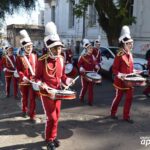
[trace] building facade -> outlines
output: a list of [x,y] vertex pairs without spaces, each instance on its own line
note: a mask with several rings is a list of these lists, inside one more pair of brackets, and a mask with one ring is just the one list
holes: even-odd
[[[40,24],[45,24],[50,21],[54,21],[56,23],[60,37],[63,39],[67,39],[70,43],[71,42],[74,47],[76,46],[80,46],[80,42],[83,38],[83,34],[84,34],[86,39],[87,38],[92,41],[93,41],[98,38],[101,38],[101,45],[104,46],[108,46],[108,44],[107,39],[105,34],[99,25],[97,20],[98,18],[94,5],[89,6],[87,11],[86,14],[85,19],[81,18],[76,18],[74,14],[73,9],[74,1],[72,0],[45,0],[45,9],[42,16]],[[150,20],[148,19],[149,15],[149,11],[150,1],[148,0],[132,0],[132,12],[131,12],[136,18],[136,23],[131,26],[130,25],[131,35],[134,40],[134,53],[145,54],[145,53],[150,47]],[[83,29],[83,23],[85,20],[85,26]],[[74,0],[76,4],[79,0]]]
[[31,25],[21,24],[20,25],[16,24],[11,24],[13,25],[8,25],[7,28],[7,41],[14,47],[20,47],[20,33],[19,35],[20,30],[25,29],[28,33],[32,41],[34,46],[39,49],[42,49],[43,47],[44,31],[45,33],[44,26]]

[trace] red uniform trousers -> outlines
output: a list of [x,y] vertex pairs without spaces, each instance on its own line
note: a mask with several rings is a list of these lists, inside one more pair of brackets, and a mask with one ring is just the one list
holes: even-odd
[[125,90],[116,89],[116,95],[112,103],[111,110],[111,116],[115,116],[120,102],[125,92],[126,96],[123,110],[123,119],[130,119],[130,108],[132,103],[133,95],[133,88],[129,88],[131,89]]
[[85,77],[81,76],[81,80],[82,88],[80,94],[80,99],[82,102],[87,91],[88,88],[88,102],[89,104],[93,104],[93,83],[88,81],[85,79],[83,78]]
[[[21,98],[22,104],[22,112],[26,112],[26,113],[28,112],[31,119],[34,119],[35,115],[36,102],[35,101],[37,94],[32,88],[31,85],[20,85],[20,88],[22,99]],[[28,108],[28,96],[30,101],[29,106],[29,111]]]
[[6,77],[5,75],[5,81],[6,87],[5,85],[6,90],[5,88],[6,92],[6,96],[10,96],[10,90],[11,80],[13,80],[13,93],[14,97],[16,97],[18,93],[18,78],[16,78],[12,76]]
[[52,141],[57,137],[58,121],[60,114],[61,105],[61,101],[59,100],[51,100],[46,96],[41,96],[42,103],[44,110],[45,113],[47,117],[46,119],[45,134],[45,140],[48,141]]

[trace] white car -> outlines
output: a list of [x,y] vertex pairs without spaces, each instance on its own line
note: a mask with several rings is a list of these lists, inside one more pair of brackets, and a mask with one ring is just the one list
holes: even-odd
[[[110,47],[108,48],[104,47],[100,47],[100,48],[102,59],[101,63],[100,63],[102,71],[108,72],[111,77],[113,77],[112,72],[112,66],[114,61],[115,55],[116,55],[119,48],[117,47]],[[147,60],[142,58],[134,57],[133,56],[134,62],[134,69],[138,70],[143,72],[142,75],[147,75]]]

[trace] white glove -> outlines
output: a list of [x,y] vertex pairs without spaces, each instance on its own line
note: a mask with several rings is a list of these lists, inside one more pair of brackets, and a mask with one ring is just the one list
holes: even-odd
[[68,85],[72,83],[73,79],[71,78],[67,78],[66,81],[66,85]]
[[117,77],[122,80],[126,77],[126,74],[122,73],[118,73]]
[[85,69],[82,67],[80,67],[80,72],[85,72]]
[[3,71],[5,72],[7,69],[8,68],[4,68]]
[[98,71],[100,68],[97,64],[95,67]]
[[23,81],[28,81],[28,78],[24,76],[23,79]]
[[41,83],[43,82],[39,81],[36,83],[40,86],[43,84]]

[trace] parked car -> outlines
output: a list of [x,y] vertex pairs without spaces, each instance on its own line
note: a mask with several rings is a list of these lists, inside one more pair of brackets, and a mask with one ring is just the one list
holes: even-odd
[[[100,47],[101,54],[102,56],[102,60],[100,64],[101,66],[102,73],[105,72],[109,73],[109,74],[113,80],[112,67],[114,60],[115,56],[117,53],[119,48],[117,47],[108,47],[110,48],[104,47]],[[147,60],[142,58],[134,57],[134,56],[133,54],[134,64],[134,69],[144,72],[142,74],[143,76],[147,75]]]

